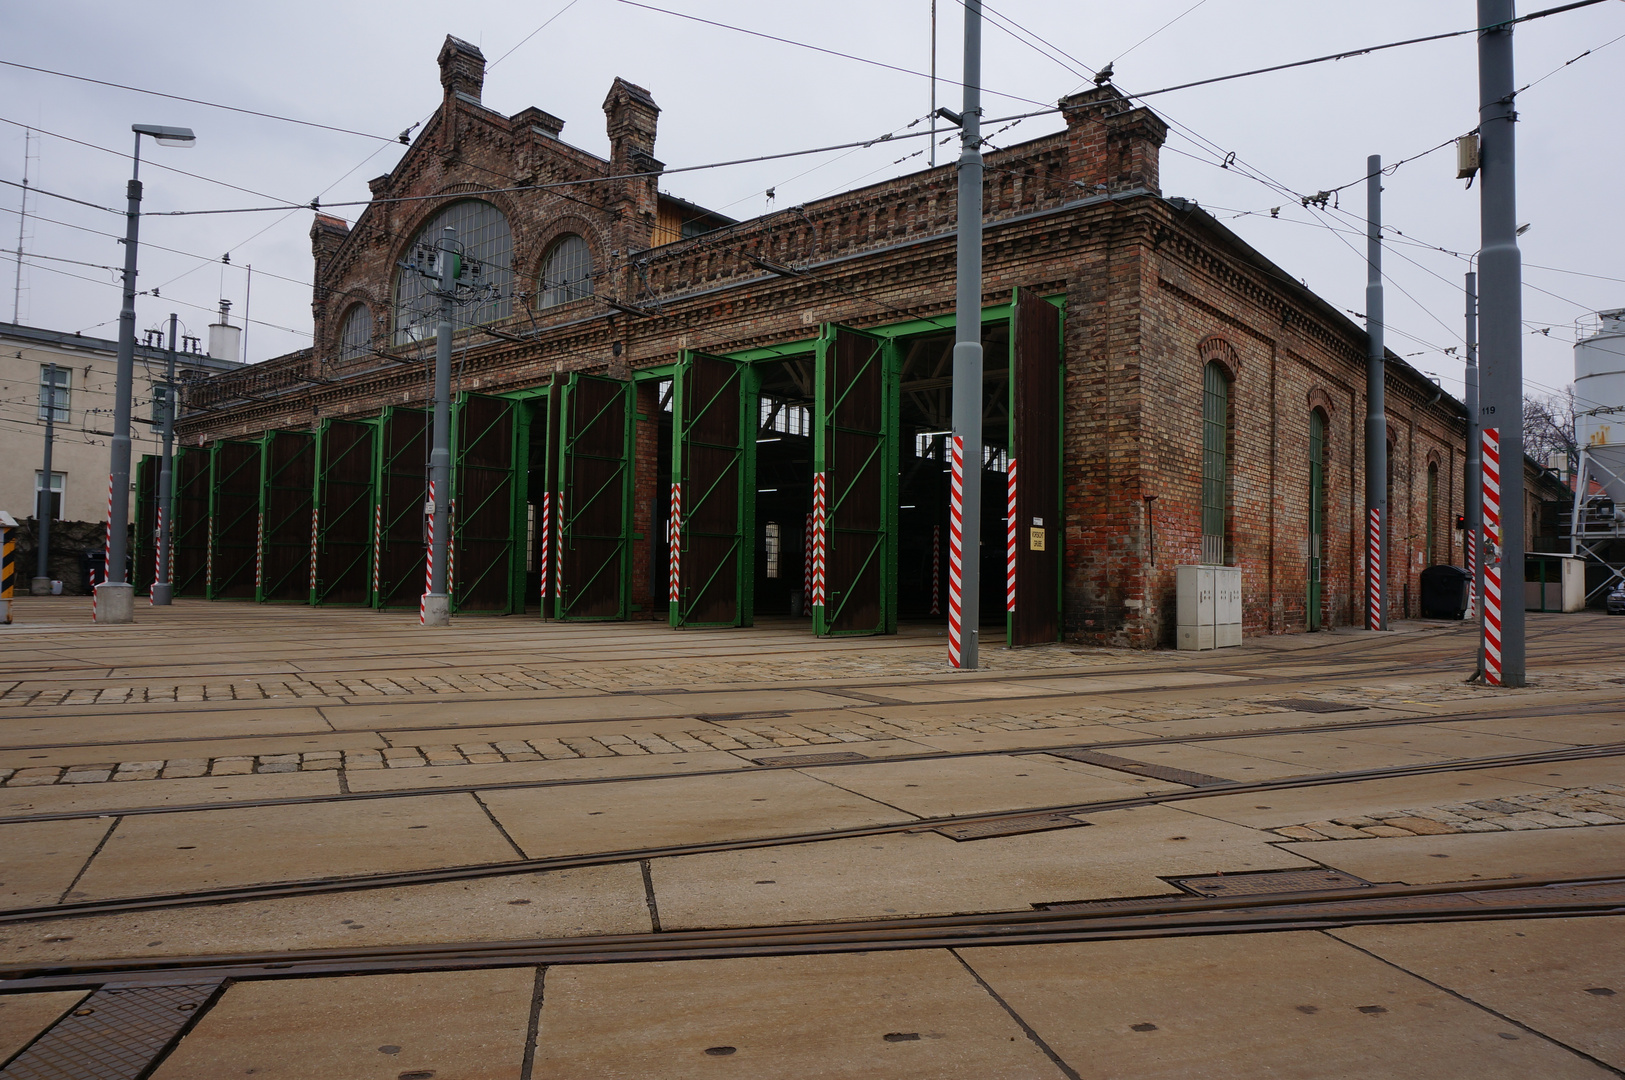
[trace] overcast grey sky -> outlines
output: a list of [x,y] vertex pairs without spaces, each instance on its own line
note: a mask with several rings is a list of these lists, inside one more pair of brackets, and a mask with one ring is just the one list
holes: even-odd
[[[671,168],[901,133],[929,111],[929,80],[608,0],[436,5],[413,0],[246,5],[167,0],[145,3],[0,3],[0,59],[391,137],[432,113],[440,96],[435,57],[446,32],[479,44],[489,61],[484,103],[508,115],[534,104],[566,120],[564,140],[604,154],[602,99],[615,75],[647,87],[663,109],[656,153]],[[1148,103],[1175,126],[1162,156],[1163,194],[1191,197],[1340,309],[1364,310],[1363,189],[1343,191],[1340,210],[1307,211],[1296,198],[1360,180],[1368,153],[1394,163],[1476,126],[1476,48],[1469,36],[1150,98]],[[1575,320],[1596,309],[1625,306],[1625,264],[1618,208],[1625,153],[1619,125],[1625,91],[1625,3],[1615,1],[1521,25],[1516,34],[1518,84],[1545,78],[1520,96],[1519,195],[1526,274],[1526,377],[1536,392],[1570,381]],[[0,66],[0,179],[22,179],[25,123],[56,134],[35,137],[30,186],[121,209],[129,160],[58,136],[129,154],[131,122],[191,126],[199,136],[194,150],[143,147],[146,210],[254,207],[366,199],[366,180],[392,169],[406,149],[395,142],[327,131]],[[1115,83],[1130,92],[1474,24],[1472,0],[1365,0],[1357,5],[1283,0],[996,0],[985,33],[986,115],[1023,113],[1085,85],[1090,69],[1115,59]],[[254,265],[248,355],[257,361],[309,344],[310,210],[143,219],[140,288],[162,293],[138,299],[137,328],[157,326],[176,310],[191,333],[203,334],[220,296],[243,314],[247,265]],[[1462,257],[1478,247],[1478,192],[1454,178],[1454,150],[1447,147],[1397,169],[1385,182],[1385,221],[1404,233],[1387,246],[1389,346],[1459,394],[1462,315]],[[22,280],[20,322],[114,337],[119,306],[117,275],[121,216],[31,194]],[[728,0],[650,0],[660,7],[924,72],[931,62],[930,0],[765,4]],[[771,186],[781,207],[924,167],[925,139],[801,158],[668,176],[663,189],[742,219],[765,211]],[[938,101],[957,108],[963,9],[959,0],[938,0]],[[16,246],[20,189],[0,185],[0,248]],[[996,135],[1005,147],[1059,128],[1058,118],[1044,115]],[[999,27],[996,12],[1045,40],[1059,63]],[[0,261],[0,319],[11,319],[14,261]],[[353,221],[359,207],[331,210]]]

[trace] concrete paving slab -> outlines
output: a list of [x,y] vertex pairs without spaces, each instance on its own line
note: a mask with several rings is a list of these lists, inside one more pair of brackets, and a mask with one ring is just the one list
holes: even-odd
[[980,757],[884,763],[863,766],[812,768],[804,770],[809,776],[924,818],[1135,797],[1145,792],[1144,786],[1127,782],[1128,776],[1097,769],[1092,774],[1057,767],[1060,760],[1034,756],[1010,757]]
[[887,1078],[891,1080],[1059,1080],[1064,1075],[947,950],[738,959],[640,964],[564,966],[548,969],[532,1075],[557,1080],[692,1080],[728,1076],[751,1077]]
[[191,891],[277,881],[304,880],[515,860],[518,856],[470,794],[451,794],[419,797],[218,809],[123,818],[68,899],[93,899]]
[[480,764],[355,772],[348,776],[350,791],[402,791],[416,788],[586,779],[604,777],[633,777],[653,774],[695,772],[719,769],[739,769],[743,764],[740,759],[725,751],[706,752]]
[[[1227,739],[1201,744],[1209,748],[1229,753],[1274,760],[1297,766],[1304,772],[1331,772],[1393,767],[1444,760],[1449,755],[1380,741],[1365,742],[1343,738],[1343,732],[1330,733],[1297,733]],[[1456,757],[1472,756],[1464,751]]]
[[388,733],[389,743],[399,746],[443,745],[449,743],[486,742],[538,739],[558,739],[607,735],[633,735],[684,730],[702,730],[713,726],[695,718],[662,716],[654,718],[606,719],[568,722],[526,723],[495,725],[488,719],[486,727],[453,726],[449,728],[391,729]]
[[7,962],[59,962],[117,957],[154,957],[475,941],[507,941],[539,938],[651,932],[652,926],[640,867],[632,863],[392,888],[370,889],[204,907],[44,920],[6,928],[0,935]]
[[213,736],[256,736],[333,731],[315,708],[303,706],[265,708],[262,703],[244,702],[232,710],[215,708],[216,702],[201,703],[148,703],[139,710],[134,706],[103,706],[104,712],[93,716],[57,714],[47,709],[27,709],[32,715],[20,717],[7,710],[0,713],[0,746],[12,748],[94,743],[109,744],[153,740],[182,741],[203,731]]
[[1592,745],[1625,741],[1625,716],[1558,716],[1476,721],[1464,721],[1456,726],[1486,733],[1573,745]]
[[650,695],[640,700],[664,703],[667,711],[695,714],[730,714],[744,712],[801,710],[839,708],[852,704],[852,699],[810,690],[746,690],[691,693],[676,695]]
[[259,1080],[309,1080],[316,1077],[349,1080],[395,1080],[400,1076],[464,1080],[517,1080],[521,1074],[535,979],[533,967],[489,970],[237,983],[232,985],[154,1073],[155,1080],[208,1080],[249,1075]]
[[900,739],[880,739],[855,743],[835,742],[773,748],[748,748],[729,751],[736,759],[745,761],[791,759],[834,752],[851,752],[877,759],[899,756],[940,753],[922,740]]
[[1563,878],[1625,874],[1625,826],[1589,826],[1511,832],[1479,833],[1282,844],[1282,852],[1293,852],[1369,880],[1421,884],[1526,876]]
[[542,857],[770,836],[908,821],[909,814],[788,770],[771,772],[520,790],[493,791],[482,794],[487,807],[529,857]]
[[1349,723],[1358,720],[1376,720],[1409,717],[1415,713],[1373,709],[1359,712],[1322,714],[1279,711],[1196,717],[1161,721],[1139,721],[1125,725],[1125,730],[1172,739],[1200,735],[1253,732],[1261,730],[1286,729],[1312,730],[1329,725]]
[[1598,784],[1625,784],[1625,755],[1609,757],[1513,766],[1486,770],[1487,774],[1499,778],[1545,784],[1562,788],[1586,787]]
[[1227,752],[1209,743],[1170,743],[1114,748],[1108,750],[1112,755],[1143,763],[1187,770],[1235,781],[1258,781],[1275,779],[1320,771],[1304,764],[1294,764],[1249,754]]
[[1604,1069],[1321,933],[1295,932],[967,949],[961,955],[1058,1055],[1085,1077],[1145,1080],[1256,1080],[1259,1076],[1289,1080],[1392,1080],[1396,1077],[1426,1077],[1438,1080],[1601,1080]]
[[1267,835],[1165,807],[1156,806],[1090,815],[1091,826],[959,843],[926,831],[653,860],[650,868],[662,925],[668,929],[791,923],[904,915],[1028,909],[1034,903],[1175,893],[1159,876],[1304,867],[1311,861],[1270,846]]
[[21,816],[33,813],[113,813],[132,809],[167,806],[241,802],[269,798],[311,798],[339,794],[339,777],[332,771],[215,776],[122,783],[88,783],[0,789],[0,814]]
[[187,740],[99,744],[0,751],[0,768],[12,768],[104,762],[187,759],[296,753],[331,750],[381,748],[385,742],[373,733],[324,733],[277,735],[247,738],[203,738]]
[[[1553,749],[1555,744],[1566,745],[1555,739],[1538,740],[1475,730],[1468,724],[1447,723],[1443,724],[1416,724],[1366,730],[1354,729],[1325,736],[1345,742],[1390,746],[1416,750],[1449,758],[1485,757],[1507,754],[1536,753]],[[1621,739],[1625,741],[1625,724],[1619,730]]]
[[4,1063],[86,997],[90,991],[72,990],[68,991],[20,994],[0,996],[0,1064]]
[[114,822],[100,819],[0,824],[0,902],[6,909],[39,906],[56,903],[84,866]]
[[1386,778],[1303,788],[1293,788],[1247,794],[1221,795],[1181,803],[1190,811],[1257,828],[1273,828],[1312,821],[1361,816],[1369,812],[1424,807],[1547,791],[1562,784],[1498,778],[1483,769]]
[[1134,732],[1125,733],[1122,728],[1103,724],[1091,724],[1082,726],[946,735],[923,735],[914,737],[913,741],[925,746],[952,752],[962,752],[984,750],[1016,750],[1037,747],[1052,747],[1088,744],[1134,737]]
[[1334,936],[1619,1069],[1625,1069],[1625,965],[1621,961],[1621,942],[1625,940],[1625,919],[1600,917],[1463,923],[1425,926],[1367,926],[1328,931]]

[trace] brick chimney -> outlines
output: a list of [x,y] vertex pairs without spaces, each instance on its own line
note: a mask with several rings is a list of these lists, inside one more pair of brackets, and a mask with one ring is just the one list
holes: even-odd
[[323,282],[333,258],[350,234],[350,226],[343,220],[326,214],[318,213],[310,231],[314,266],[312,302],[318,341],[322,340],[321,329],[326,313],[326,303],[330,292]]
[[[660,173],[664,165],[653,156],[659,110],[648,90],[616,77],[603,105],[611,148],[610,165],[613,174]],[[643,250],[650,246],[657,215],[657,175],[619,182],[612,205],[616,214],[612,234],[616,248],[624,253]],[[630,287],[630,272],[622,289]]]
[[1159,150],[1167,135],[1167,125],[1148,108],[1134,106],[1108,83],[1060,100],[1068,131],[1070,176],[1089,194],[1103,189],[1113,192],[1142,188],[1159,194]]
[[440,78],[447,100],[459,92],[478,102],[481,97],[486,61],[480,49],[474,45],[448,34],[437,59],[440,69]]

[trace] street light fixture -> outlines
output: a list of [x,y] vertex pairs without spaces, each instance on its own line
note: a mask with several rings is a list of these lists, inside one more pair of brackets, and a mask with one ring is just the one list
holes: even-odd
[[127,228],[115,394],[114,431],[111,441],[110,480],[106,578],[96,589],[94,607],[97,623],[128,623],[133,621],[133,587],[126,576],[131,452],[130,423],[135,337],[135,292],[137,272],[138,232],[142,188],[139,178],[139,156],[143,134],[163,146],[192,146],[196,138],[191,129],[137,124],[130,129],[135,133],[132,176],[127,187]]

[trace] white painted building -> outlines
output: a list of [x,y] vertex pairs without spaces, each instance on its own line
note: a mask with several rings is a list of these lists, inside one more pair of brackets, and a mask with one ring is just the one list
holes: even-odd
[[[50,490],[56,495],[55,517],[71,521],[100,521],[106,518],[117,352],[117,341],[0,322],[0,507],[20,521],[35,515],[37,493],[44,488],[43,457],[47,410],[54,380],[55,432]],[[141,455],[161,452],[157,430],[151,426],[155,384],[163,384],[167,352],[137,343],[132,400],[132,475]],[[188,372],[217,372],[241,366],[238,362],[190,351],[177,353],[177,382]]]

